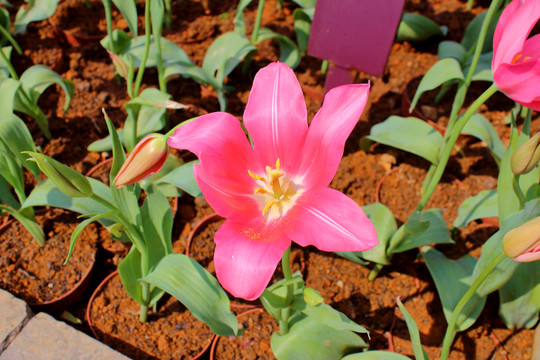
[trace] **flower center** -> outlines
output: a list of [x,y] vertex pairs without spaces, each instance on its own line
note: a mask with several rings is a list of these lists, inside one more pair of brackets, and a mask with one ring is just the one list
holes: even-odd
[[512,65],[513,64],[524,62],[530,59],[532,58],[530,56],[526,56],[526,57],[522,59],[523,54],[519,53],[517,54],[516,54],[512,61]]
[[301,192],[284,172],[280,168],[280,161],[278,158],[274,167],[266,166],[266,177],[254,173],[248,169],[249,175],[257,181],[260,186],[254,189],[254,195],[257,201],[261,204],[262,209],[262,214],[271,220],[284,215],[294,204],[298,194]]

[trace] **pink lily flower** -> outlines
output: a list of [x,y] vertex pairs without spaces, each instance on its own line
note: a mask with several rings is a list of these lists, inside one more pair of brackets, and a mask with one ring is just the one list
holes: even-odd
[[493,77],[498,89],[505,93],[508,97],[526,107],[536,110],[540,110],[540,34],[527,38],[540,17],[540,0],[513,0],[504,10],[498,22],[494,35],[492,69]]
[[293,241],[302,246],[313,245],[323,251],[364,251],[378,244],[375,228],[357,203],[342,193],[328,187],[343,155],[345,141],[355,126],[365,106],[370,84],[347,85],[333,89],[326,96],[322,107],[312,121],[308,129],[307,112],[301,87],[292,70],[282,63],[273,63],[259,71],[256,75],[244,114],[243,122],[253,141],[252,148],[238,120],[227,113],[218,112],[205,115],[180,127],[168,140],[170,146],[191,151],[198,156],[200,163],[194,167],[195,178],[204,196],[216,212],[227,219],[214,236],[216,244],[214,262],[218,281],[234,296],[250,300],[258,298],[267,286],[284,252]]

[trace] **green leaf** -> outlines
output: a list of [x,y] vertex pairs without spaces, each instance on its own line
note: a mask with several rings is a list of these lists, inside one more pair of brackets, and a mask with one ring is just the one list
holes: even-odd
[[446,35],[448,29],[445,27],[440,27],[432,20],[420,14],[412,13],[404,13],[399,25],[396,36],[396,41],[400,42],[403,41],[423,41],[431,38],[429,37]]
[[0,87],[0,94],[3,94],[0,98],[0,113],[4,114],[8,114],[13,113],[14,109],[14,105],[15,97],[20,88],[21,84],[20,82],[11,78],[7,78],[1,82]]
[[447,225],[442,215],[442,209],[434,208],[421,212],[415,211],[408,217],[407,221],[403,226],[403,236],[398,243],[395,238],[391,238],[390,246],[388,250],[389,254],[407,251],[425,245],[445,243],[455,243],[452,239]]
[[[21,75],[20,82],[21,82],[25,92],[31,97],[31,100],[35,106],[37,106],[39,97],[48,87],[54,84],[59,85],[64,90],[65,96],[64,111],[68,110],[71,99],[74,94],[74,85],[72,81],[63,78],[58,74],[46,66],[39,64],[29,68]],[[15,109],[19,111],[21,106],[23,106],[23,101],[20,100],[20,95],[18,94],[15,104]]]
[[[448,324],[452,316],[455,308],[463,296],[472,284],[472,274],[477,260],[472,256],[467,254],[456,260],[447,259],[442,253],[433,248],[425,246],[421,248],[421,253],[424,259],[437,288],[438,294],[442,304],[445,317]],[[456,331],[464,331],[474,324],[484,307],[486,301],[486,297],[481,297],[475,294],[470,300],[462,311],[456,322]]]
[[164,22],[165,12],[165,8],[163,0],[152,0],[150,4],[150,13],[152,29],[152,33],[156,38],[161,38],[162,31]]
[[369,334],[369,331],[364,328],[353,321],[340,311],[336,310],[329,305],[324,303],[321,303],[315,306],[307,304],[303,297],[296,297],[293,302],[292,308],[315,320],[320,323],[328,326],[335,330],[341,331],[348,330],[356,332]]
[[219,86],[215,91],[222,91],[225,78],[229,75],[244,58],[249,52],[256,51],[256,47],[244,36],[235,32],[228,32],[221,35],[211,44],[206,53],[204,58],[202,67],[208,77],[215,78],[216,82]]
[[[475,71],[471,80],[474,81],[482,81],[493,82],[493,78],[491,68],[492,59],[493,53],[491,52],[480,55]],[[464,73],[467,73],[469,71],[470,63],[473,59],[471,57],[468,62],[464,68]]]
[[[91,198],[73,198],[61,192],[50,179],[46,179],[36,186],[29,195],[22,205],[22,209],[37,206],[49,206],[61,208],[79,213],[84,215],[99,213],[104,213],[111,209]],[[104,199],[111,199],[112,197],[109,187],[97,180],[92,178],[87,178],[90,183],[95,194]],[[110,222],[100,222],[107,226],[111,224]]]
[[175,186],[189,194],[194,197],[203,197],[202,193],[196,182],[193,172],[193,166],[199,162],[198,160],[195,160],[180,166],[161,177],[157,182],[159,184],[170,184]]
[[438,157],[439,149],[442,148],[444,141],[442,135],[431,126],[422,120],[414,117],[409,117],[391,116],[383,122],[375,125],[371,128],[370,135],[366,137],[371,140],[409,152],[420,156],[434,164],[438,164]]
[[288,333],[283,335],[276,333],[272,334],[271,343],[272,351],[278,360],[319,359],[340,359],[347,353],[368,346],[356,333],[348,330],[336,330],[310,317],[305,317],[293,325]]
[[340,360],[411,360],[408,356],[402,355],[398,353],[387,351],[366,351],[366,352],[347,355]]
[[[87,148],[88,151],[99,152],[110,151],[112,148],[112,140],[110,135],[108,135],[104,138],[99,140],[97,140],[90,144]],[[118,129],[117,132],[118,137],[120,142],[123,143],[123,129]]]
[[[364,206],[362,208],[375,227],[379,242],[376,246],[369,250],[361,252],[352,253],[366,260],[385,265],[390,264],[390,260],[385,250],[389,247],[389,242],[392,236],[397,229],[397,224],[391,211],[387,207],[380,203],[376,203]],[[338,252],[336,253],[342,256],[350,253]]]
[[24,121],[14,114],[13,113],[3,114],[0,124],[0,136],[7,146],[19,160],[21,164],[31,171],[35,178],[39,180],[39,169],[36,163],[32,161],[27,161],[30,157],[26,154],[21,152],[30,151],[35,153],[36,150],[33,139]]
[[439,60],[447,58],[453,58],[457,60],[461,65],[465,59],[466,55],[466,51],[461,44],[453,41],[441,41],[438,46],[438,56]]
[[142,279],[172,295],[185,305],[195,317],[203,321],[218,335],[239,335],[237,320],[235,316],[230,310],[230,303],[228,297],[215,278],[199,264],[190,258],[182,254],[170,254],[163,259],[154,271]]
[[430,360],[421,345],[420,336],[418,328],[414,320],[401,301],[398,296],[397,302],[398,306],[402,313],[404,317],[410,336],[414,354],[416,360]]
[[[161,37],[160,42],[162,54],[162,59],[164,67],[174,64],[181,64],[187,66],[194,66],[192,62],[184,51],[184,50],[174,43]],[[126,48],[119,54],[124,61],[129,64],[129,57],[131,57],[135,68],[138,68],[145,53],[145,42],[146,44],[145,36],[140,36],[131,40]],[[154,37],[151,38],[149,54],[146,64],[146,68],[155,67],[157,64],[157,51]],[[108,44],[104,39],[102,43]]]
[[118,272],[124,287],[129,296],[138,303],[142,305],[146,305],[142,295],[142,288],[139,280],[143,277],[141,267],[141,254],[137,247],[133,244],[125,258],[118,264]]
[[420,97],[424,92],[432,90],[450,81],[458,80],[460,81],[464,81],[463,73],[459,62],[453,58],[449,57],[440,60],[432,66],[422,78],[410,105],[409,112],[412,112],[416,105]]
[[302,54],[305,54],[307,50],[310,31],[311,29],[311,25],[314,13],[314,8],[308,9],[304,9],[298,8],[293,11],[294,25],[295,32],[298,45],[299,49]]
[[89,224],[98,220],[102,218],[106,218],[110,217],[114,215],[114,211],[110,211],[105,213],[95,215],[85,220],[78,224],[72,233],[70,237],[70,246],[64,265],[69,261],[77,239],[80,234]]
[[[4,178],[1,174],[1,171],[0,173],[0,203],[3,203],[15,209],[19,209],[21,206],[18,200],[12,195],[10,184]],[[1,164],[1,159],[0,162]]]
[[540,306],[540,283],[538,280],[540,277],[540,261],[526,263],[520,263],[509,281],[499,289],[500,306],[499,313],[505,324],[509,329],[514,330],[521,328],[531,328],[537,323]]
[[[474,18],[469,24],[466,29],[461,42],[464,48],[468,51],[476,47],[480,33],[481,28],[487,13],[487,10]],[[490,25],[487,32],[481,53],[492,51],[493,37],[494,32],[500,13],[500,11],[497,15],[492,17]]]
[[137,14],[136,3],[134,0],[113,0],[113,2],[120,12],[126,21],[131,32],[134,36],[138,36]]
[[[10,78],[10,74],[9,70],[8,65],[4,60],[3,58],[0,58],[0,82]],[[2,48],[1,47],[1,51],[5,54],[6,59],[10,59],[11,57],[12,46],[7,46]],[[17,80],[11,79],[15,82]]]
[[31,22],[39,21],[47,19],[52,16],[55,12],[58,4],[58,0],[34,0],[33,6],[25,7],[21,7],[17,13],[14,24],[14,34],[21,34],[25,32],[27,25]]
[[243,12],[252,1],[253,0],[240,0],[238,3],[235,16],[233,20],[234,26],[234,31],[240,34],[246,36],[245,21],[243,13]]
[[268,28],[262,27],[259,31],[256,44],[268,39],[277,39],[279,43],[280,49],[280,57],[279,61],[284,63],[293,69],[297,67],[301,59],[301,55],[299,50],[295,43],[291,39],[286,36],[274,32]]
[[458,215],[452,225],[457,228],[465,226],[470,222],[474,220],[489,217],[495,217],[498,215],[497,198],[497,190],[484,190],[476,195],[468,198],[461,204],[458,210]]
[[90,197],[93,193],[92,187],[87,177],[86,177],[75,170],[63,164],[52,158],[40,153],[29,151],[24,151],[30,158],[29,160],[35,161],[43,173],[65,194],[71,197]]
[[150,185],[147,188],[147,197],[141,208],[142,227],[144,231],[144,240],[148,254],[149,267],[151,271],[164,257],[172,252],[172,242],[171,237],[173,222],[172,212],[168,201],[166,197],[158,191],[156,191],[154,186]]
[[30,218],[22,214],[21,211],[5,205],[0,205],[0,209],[10,214],[26,228],[40,246],[44,245],[45,236],[42,229],[33,218]]
[[462,133],[471,135],[486,143],[496,163],[500,164],[503,155],[506,150],[495,129],[487,119],[482,115],[478,113],[474,113],[470,118],[464,127]]
[[[473,275],[475,280],[481,274],[491,261],[499,256],[503,252],[502,247],[502,239],[507,232],[540,215],[540,202],[536,199],[525,204],[524,209],[511,215],[508,219],[501,223],[500,229],[487,240],[482,247],[482,251],[475,268]],[[490,273],[480,286],[476,292],[481,296],[485,296],[498,289],[508,281],[517,267],[519,263],[509,258],[504,258]]]

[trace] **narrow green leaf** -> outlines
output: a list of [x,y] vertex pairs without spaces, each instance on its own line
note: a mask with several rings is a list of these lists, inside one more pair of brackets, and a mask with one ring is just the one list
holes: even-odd
[[[437,288],[438,294],[442,304],[445,317],[448,324],[452,317],[455,307],[472,284],[472,274],[477,260],[472,256],[467,254],[456,260],[447,259],[444,255],[435,249],[427,246],[421,248],[421,253],[424,259]],[[464,331],[474,324],[484,307],[486,301],[486,297],[481,297],[475,294],[467,304],[461,313],[456,323],[456,331]]]
[[505,324],[509,329],[514,330],[521,328],[531,328],[537,323],[540,306],[540,283],[538,280],[540,277],[540,261],[526,263],[520,263],[509,281],[499,289],[500,306],[499,313]]
[[148,282],[172,295],[185,305],[192,313],[196,317],[206,323],[217,335],[238,335],[239,331],[236,317],[230,310],[230,303],[228,297],[215,278],[200,265],[192,259],[182,254],[170,254],[161,261],[155,270],[141,280]]
[[30,157],[23,152],[28,151],[35,152],[36,150],[33,139],[23,120],[13,113],[4,114],[0,123],[0,138],[2,138],[6,145],[19,160],[21,164],[30,170],[36,179],[40,179],[38,165],[32,161],[27,161]]
[[397,304],[403,315],[409,332],[413,349],[414,354],[416,360],[429,360],[429,359],[425,352],[423,348],[420,340],[420,336],[418,328],[413,318],[408,311],[401,301],[398,296]]
[[397,148],[418,155],[429,161],[433,164],[437,164],[439,149],[442,148],[444,141],[442,135],[430,125],[420,119],[413,117],[390,116],[384,122],[375,125],[371,128],[370,135],[366,137],[373,141]]
[[158,180],[158,184],[170,184],[175,186],[189,194],[194,197],[203,197],[202,193],[194,177],[193,170],[193,166],[198,163],[198,160],[195,160],[180,166],[163,176]]
[[281,34],[276,33],[269,29],[264,27],[260,28],[257,40],[257,44],[265,40],[270,39],[277,39],[279,43],[280,49],[280,57],[279,61],[284,63],[293,69],[297,67],[301,59],[301,55],[299,50],[295,43],[289,38]]
[[45,236],[41,228],[34,219],[24,216],[20,211],[5,205],[0,205],[0,209],[10,214],[26,228],[41,247],[44,245]]
[[391,254],[410,250],[421,246],[433,244],[450,243],[454,242],[450,236],[450,232],[442,215],[442,209],[435,208],[420,212],[416,211],[411,214],[404,225],[403,236],[398,243],[391,243],[388,252]]
[[58,0],[34,0],[33,6],[21,7],[17,13],[14,23],[14,34],[20,34],[24,33],[29,23],[32,22],[44,20],[52,16],[55,12],[58,4]]
[[281,335],[277,333],[273,334],[271,340],[271,347],[274,354],[278,360],[319,359],[340,359],[346,354],[368,346],[356,333],[346,330],[338,331],[310,317],[305,317],[293,325],[287,334]]
[[14,79],[10,78],[6,78],[1,82],[0,87],[0,92],[2,95],[0,98],[0,112],[3,114],[9,114],[13,113],[14,109],[14,105],[15,97],[20,88],[21,84],[20,82]]
[[118,270],[123,286],[130,297],[138,303],[142,305],[147,305],[143,299],[142,294],[142,288],[139,281],[142,277],[141,262],[141,254],[137,248],[133,243],[128,254],[118,265]]
[[70,245],[68,253],[65,260],[64,265],[68,263],[79,235],[88,225],[102,218],[110,218],[114,213],[114,211],[110,211],[105,213],[95,215],[89,218],[84,220],[78,224],[72,233],[70,237]]
[[438,56],[439,60],[446,58],[453,58],[457,60],[461,64],[465,59],[466,51],[461,44],[453,41],[441,41],[438,46]]
[[113,0],[113,2],[119,10],[126,21],[131,32],[135,36],[139,35],[138,34],[137,15],[136,2],[132,0]]
[[412,13],[404,13],[399,25],[396,36],[396,41],[400,42],[403,41],[423,41],[431,38],[429,37],[446,35],[448,29],[445,27],[441,27],[432,20],[420,14]]
[[[104,138],[99,140],[97,140],[90,144],[87,148],[88,151],[99,152],[110,151],[112,148],[112,140],[110,135],[108,135]],[[123,129],[118,129],[117,132],[119,139],[120,142],[123,143]]]
[[314,12],[314,8],[308,9],[304,9],[298,8],[293,11],[294,25],[295,32],[298,45],[299,49],[302,54],[305,54],[307,50],[310,31]]
[[460,64],[456,59],[448,57],[440,60],[431,67],[423,77],[413,98],[409,110],[412,111],[415,107],[421,95],[425,92],[436,88],[449,81],[455,80],[464,81],[464,76]]
[[498,215],[497,198],[497,190],[484,190],[477,194],[467,199],[461,204],[458,210],[458,215],[453,224],[454,228],[466,226],[470,222],[474,220],[489,217],[495,217]]
[[505,151],[505,148],[495,129],[487,119],[482,115],[478,113],[472,115],[464,127],[462,133],[471,135],[486,143],[496,163],[499,164]]

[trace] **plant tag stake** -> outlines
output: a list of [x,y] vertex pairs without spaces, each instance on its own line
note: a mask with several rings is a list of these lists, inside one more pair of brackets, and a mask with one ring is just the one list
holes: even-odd
[[378,76],[382,75],[402,14],[404,0],[317,0],[316,7],[309,38],[308,49],[309,54],[316,57],[329,60],[330,64],[326,79],[325,87],[327,91],[335,86],[353,83],[353,79],[349,69],[354,68]]

